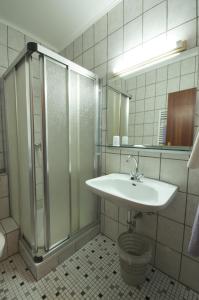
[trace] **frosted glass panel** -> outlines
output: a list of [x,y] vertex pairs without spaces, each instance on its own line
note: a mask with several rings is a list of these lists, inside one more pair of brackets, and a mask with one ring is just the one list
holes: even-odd
[[86,180],[94,177],[95,175],[94,171],[95,147],[96,113],[96,103],[95,82],[94,80],[80,75],[80,79],[79,118],[79,138],[80,172],[80,176],[79,180],[80,184],[80,228],[81,228],[97,220],[97,205],[96,196],[90,192],[85,184]]
[[31,167],[31,143],[30,120],[30,97],[29,82],[29,70],[28,63],[29,62],[25,61],[17,67],[16,74],[17,98],[17,114],[18,136],[18,158],[19,166],[20,188],[20,215],[21,231],[25,238],[34,248],[34,244],[33,227],[34,225],[32,217],[33,201],[33,185]]
[[46,62],[46,86],[47,90],[46,105],[46,120],[47,156],[48,166],[47,170],[48,174],[48,185],[49,193],[48,191],[49,203],[49,218],[50,224],[49,228],[50,234],[50,247],[68,237],[70,230],[70,217],[69,194],[69,149],[68,126],[68,115],[67,92],[67,71],[66,66],[57,63],[47,59]]
[[13,70],[6,78],[4,82],[5,101],[6,115],[7,142],[7,146],[9,154],[9,186],[10,198],[11,214],[17,223],[19,224],[20,220],[19,219],[19,181],[18,158],[17,138],[17,134],[16,105],[15,81],[15,70]]
[[88,190],[85,184],[86,180],[94,177],[95,175],[94,169],[95,149],[96,112],[96,103],[95,82],[94,80],[71,71],[70,74],[71,78],[70,83],[71,83],[70,104],[70,122],[71,144],[71,189],[72,227],[73,232],[97,220],[97,205],[96,196]]

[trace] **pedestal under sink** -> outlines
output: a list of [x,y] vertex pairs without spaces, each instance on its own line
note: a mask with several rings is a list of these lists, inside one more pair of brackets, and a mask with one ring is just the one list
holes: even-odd
[[127,207],[129,209],[133,209],[142,212],[155,212],[160,210],[166,207],[172,200],[177,192],[178,188],[177,186],[164,182],[152,179],[147,178],[143,178],[141,182],[131,180],[129,174],[120,174],[115,173],[91,179],[86,181],[86,184],[91,191],[100,196],[110,200],[110,201],[119,206]]

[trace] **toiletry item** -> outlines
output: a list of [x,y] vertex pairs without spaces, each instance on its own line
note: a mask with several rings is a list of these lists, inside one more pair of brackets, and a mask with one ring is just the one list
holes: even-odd
[[113,136],[113,146],[120,146],[120,136]]
[[198,257],[199,255],[199,206],[198,206],[194,221],[194,225],[193,223],[191,238],[189,243],[188,250],[189,255],[196,257]]
[[198,133],[195,140],[191,154],[190,158],[187,164],[187,167],[190,168],[194,169],[199,168],[199,131]]
[[122,136],[122,145],[128,145],[128,136]]

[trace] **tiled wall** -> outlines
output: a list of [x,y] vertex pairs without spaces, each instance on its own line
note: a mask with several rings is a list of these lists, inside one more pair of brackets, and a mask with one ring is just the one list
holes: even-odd
[[1,231],[4,235],[6,241],[3,255],[0,259],[1,260],[5,259],[9,256],[10,256],[14,254],[18,251],[18,246],[19,228],[11,217],[9,217],[9,201],[8,194],[9,196],[8,187],[8,179],[6,174],[1,174],[0,177],[0,233]]
[[[166,34],[168,38],[177,40],[184,39],[188,40],[188,49],[197,46],[198,42],[198,2],[194,0],[185,1],[179,0],[123,0],[114,8],[62,51],[62,55],[97,73],[103,80],[103,98],[101,120],[102,144],[105,145],[106,139],[106,102],[105,93],[107,81],[117,61],[121,59],[122,55],[138,46],[162,35]],[[145,216],[139,221],[137,230],[150,238],[154,247],[153,263],[163,271],[187,285],[199,291],[198,281],[199,273],[199,259],[191,258],[187,253],[187,246],[196,209],[199,199],[199,170],[188,170],[186,166],[189,154],[171,153],[167,152],[163,153],[154,151],[150,152],[143,151],[137,152],[131,149],[118,149],[102,147],[102,173],[121,172],[128,173],[131,167],[126,163],[127,154],[133,153],[139,160],[139,169],[145,176],[170,182],[179,185],[179,191],[177,196],[170,206],[157,215]],[[114,205],[106,200],[101,201],[101,230],[112,239],[116,239],[119,233],[127,229],[126,225],[127,211]],[[171,91],[173,86],[179,79],[179,75],[176,80],[166,77],[168,81],[172,79],[170,83]],[[188,82],[188,77],[184,84]]]

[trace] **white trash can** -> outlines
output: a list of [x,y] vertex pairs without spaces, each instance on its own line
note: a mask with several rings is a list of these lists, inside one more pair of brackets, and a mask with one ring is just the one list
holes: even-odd
[[152,248],[150,242],[139,234],[132,232],[123,232],[118,238],[118,243],[120,263],[120,269],[121,275],[124,281],[129,285],[135,286],[140,284],[144,282],[148,264],[151,260],[152,256]]

